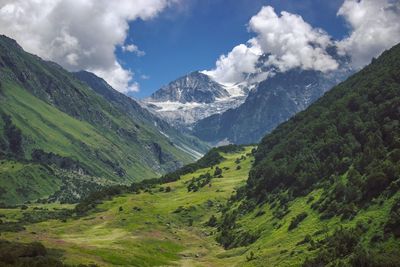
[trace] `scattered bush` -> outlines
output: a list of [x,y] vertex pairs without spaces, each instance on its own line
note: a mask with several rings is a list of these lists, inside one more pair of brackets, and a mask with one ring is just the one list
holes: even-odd
[[179,180],[181,176],[190,173],[192,173],[199,169],[211,167],[220,163],[225,159],[221,156],[219,152],[223,152],[233,150],[235,148],[219,147],[212,149],[208,152],[200,159],[197,162],[189,164],[173,172],[164,175],[158,179],[157,183],[166,183],[175,181]]
[[282,205],[280,206],[275,209],[274,209],[272,213],[274,217],[280,220],[281,219],[287,215],[290,211],[291,210],[289,210],[287,205]]
[[249,251],[251,252],[247,255],[246,254],[246,259],[248,262],[254,260],[256,258],[253,251]]
[[259,217],[265,214],[265,211],[263,210],[259,210],[255,215],[255,217]]
[[312,235],[307,234],[302,241],[299,242],[295,245],[301,245],[309,243],[310,243],[312,247],[314,243],[314,242],[311,236]]
[[217,226],[217,217],[216,219],[215,215],[212,215],[206,223],[205,225],[210,227],[214,227]]
[[138,212],[142,211],[142,208],[135,206],[132,208],[133,210]]
[[290,224],[288,228],[289,231],[296,228],[300,222],[304,220],[308,215],[306,212],[303,212],[297,215],[298,216],[293,217]]
[[352,254],[359,243],[361,234],[360,230],[356,228],[344,229],[346,228],[340,228],[331,235],[327,237],[319,243],[319,250],[315,257],[311,259],[306,259],[304,263],[303,262],[303,267],[325,266],[329,263],[331,264],[337,260],[343,258]]
[[222,175],[222,169],[217,166],[216,167],[214,173],[214,177],[218,177],[218,176]]
[[204,174],[203,174],[196,178],[193,177],[190,181],[187,187],[188,192],[196,192],[201,188],[205,186],[210,183],[212,178],[210,174],[208,173]]

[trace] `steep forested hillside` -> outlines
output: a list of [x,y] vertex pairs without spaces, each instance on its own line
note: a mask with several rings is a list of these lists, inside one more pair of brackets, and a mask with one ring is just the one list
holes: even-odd
[[[250,172],[246,187],[242,188],[230,203],[230,208],[224,212],[218,240],[226,247],[230,248],[254,243],[256,247],[269,238],[280,238],[282,247],[292,238],[303,235],[304,241],[298,240],[297,251],[280,251],[286,257],[292,256],[292,260],[308,258],[304,266],[346,265],[359,266],[396,266],[399,261],[399,234],[400,218],[399,214],[400,162],[400,44],[383,54],[362,70],[334,88],[309,108],[282,125],[262,140],[255,155],[255,163]],[[268,218],[269,222],[250,222],[252,216],[261,217],[263,221]],[[261,253],[260,260],[269,258],[266,249]],[[288,230],[284,231],[286,236],[282,236],[283,225]],[[286,258],[283,262],[291,262]]]
[[[109,94],[118,96],[119,102],[111,101],[108,96],[94,90],[54,63],[45,61],[24,51],[14,40],[0,36],[0,140],[1,170],[0,174],[1,188],[0,202],[19,202],[48,195],[60,188],[59,184],[81,184],[75,188],[96,188],[96,185],[106,185],[110,183],[122,183],[156,176],[167,171],[171,171],[197,158],[208,147],[194,138],[181,135],[167,125],[153,121],[150,115],[132,100],[116,92],[108,86]],[[78,198],[84,191],[70,193],[73,199]],[[128,105],[120,105],[122,100]]]
[[367,200],[379,195],[391,182],[399,178],[400,170],[398,164],[400,150],[400,44],[384,54],[378,59],[374,59],[372,64],[333,89],[308,109],[296,116],[290,121],[279,126],[277,130],[263,139],[259,145],[256,155],[256,161],[248,182],[248,196],[262,200],[267,192],[271,192],[280,187],[292,189],[294,195],[301,195],[310,191],[315,184],[334,175],[350,174],[349,178],[354,178],[355,191],[360,190],[362,199]]

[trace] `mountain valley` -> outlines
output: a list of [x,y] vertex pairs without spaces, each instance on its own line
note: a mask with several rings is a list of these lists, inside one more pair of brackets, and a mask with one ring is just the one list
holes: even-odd
[[399,170],[400,65],[400,45],[396,45],[362,70],[328,92],[323,97],[264,137],[258,146],[229,145],[211,149],[202,159],[157,178],[135,182],[128,186],[111,186],[90,194],[78,204],[62,204],[49,201],[5,206],[0,210],[2,215],[0,229],[2,238],[8,240],[1,243],[0,261],[12,265],[45,263],[54,266],[72,266],[80,264],[87,266],[287,266],[397,266],[399,261],[399,211],[400,203]]
[[134,0],[105,1],[37,0],[2,0],[0,4],[0,267],[148,267],[167,266],[202,267],[400,267],[400,0],[342,0],[236,1]]

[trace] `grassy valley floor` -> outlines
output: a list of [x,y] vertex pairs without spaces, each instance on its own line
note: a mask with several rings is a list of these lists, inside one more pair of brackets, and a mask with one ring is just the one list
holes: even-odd
[[[26,229],[19,232],[2,232],[1,239],[25,243],[35,241],[39,241],[49,248],[49,253],[61,259],[64,263],[72,265],[85,264],[95,264],[99,266],[301,266],[305,259],[316,255],[319,242],[327,237],[340,227],[346,228],[360,226],[364,229],[362,243],[368,244],[373,236],[383,228],[394,202],[400,196],[399,192],[390,198],[376,199],[370,206],[360,210],[355,217],[349,220],[341,220],[338,216],[322,220],[320,214],[310,207],[321,198],[322,190],[316,189],[306,196],[297,198],[289,202],[287,212],[279,220],[273,213],[275,209],[269,204],[258,206],[251,212],[242,215],[236,222],[238,234],[246,232],[256,233],[258,240],[248,245],[226,250],[216,242],[217,228],[206,225],[214,214],[219,221],[228,198],[246,182],[253,160],[251,153],[252,147],[246,147],[244,151],[229,154],[221,153],[226,160],[210,168],[204,168],[183,176],[178,181],[160,185],[137,194],[126,194],[115,197],[109,201],[105,201],[84,217],[72,217],[65,220],[48,220],[43,222],[25,225]],[[29,214],[41,209],[55,210],[63,208],[72,210],[74,205],[46,204],[31,204],[26,210],[14,209],[1,209],[2,221],[18,221],[24,213]],[[212,177],[210,183],[189,192],[191,180],[209,172]],[[392,251],[400,248],[399,243],[393,236],[378,245],[382,251]],[[289,227],[295,217],[304,212],[308,215],[291,229]],[[213,177],[218,165],[222,172],[222,178]]]
[[[72,218],[63,222],[59,220],[51,220],[26,226],[26,230],[15,233],[6,232],[0,236],[4,239],[22,242],[40,241],[47,247],[57,249],[58,253],[62,253],[63,262],[70,264],[92,263],[102,266],[151,266],[168,265],[191,266],[209,266],[234,265],[237,259],[231,258],[215,240],[215,228],[204,226],[212,214],[218,216],[218,212],[237,188],[245,183],[253,159],[249,154],[253,147],[246,147],[245,151],[233,154],[222,154],[227,159],[218,165],[223,171],[222,178],[212,178],[210,183],[201,188],[196,192],[188,192],[187,186],[192,178],[208,172],[213,175],[216,167],[202,169],[190,174],[183,176],[180,180],[153,188],[151,192],[143,192],[139,194],[128,194],[116,197],[111,201],[107,201],[97,207],[95,211],[82,218],[76,219]],[[4,221],[17,219],[21,212],[19,209],[1,209],[0,213],[5,215]],[[29,206],[24,212],[28,213],[38,207],[43,208],[64,208],[66,205],[46,204]],[[243,155],[247,158],[236,165],[235,160]],[[242,166],[238,171],[237,165]],[[72,208],[69,204],[66,208]]]

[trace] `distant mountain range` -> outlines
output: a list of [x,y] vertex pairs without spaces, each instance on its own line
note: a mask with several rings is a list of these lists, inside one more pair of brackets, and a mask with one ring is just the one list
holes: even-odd
[[282,73],[278,73],[274,76],[258,84],[257,87],[251,90],[245,102],[239,106],[203,119],[196,122],[193,128],[193,134],[203,140],[216,144],[222,142],[241,144],[255,143],[259,141],[266,133],[270,132],[277,126],[308,106],[320,97],[333,86],[342,81],[352,72],[349,69],[345,68],[337,71],[326,74],[318,71],[312,71],[295,69]]
[[[226,86],[215,81],[211,77],[201,72],[194,72],[178,79],[163,87],[154,93],[148,98],[142,101],[143,105],[153,113],[166,120],[175,126],[190,132],[201,139],[215,145],[229,143],[244,144],[257,142],[266,134],[298,112],[303,110],[320,97],[333,86],[344,80],[347,76],[353,72],[349,65],[348,58],[339,56],[332,47],[329,51],[341,65],[337,70],[324,73],[319,71],[295,69],[284,72],[278,72],[274,75],[261,82],[250,82],[251,74],[249,79],[239,84]],[[267,57],[265,55],[260,57],[259,64],[262,66]],[[264,66],[264,71],[270,71],[272,67]]]

